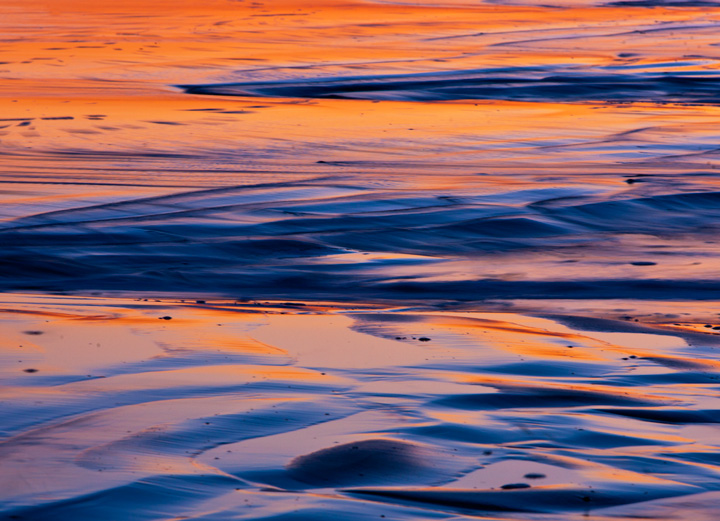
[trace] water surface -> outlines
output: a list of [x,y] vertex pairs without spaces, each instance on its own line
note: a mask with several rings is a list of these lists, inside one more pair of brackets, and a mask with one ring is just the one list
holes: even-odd
[[155,1],[5,0],[0,7],[0,279],[1,301],[0,518],[64,521],[99,520],[539,519],[714,519],[718,493],[718,226],[720,211],[718,78],[720,6],[711,0],[517,1]]
[[224,2],[165,2],[91,6],[60,1],[4,3],[2,118],[2,288],[16,290],[68,291],[177,290],[234,297],[367,299],[610,298],[713,298],[717,291],[716,228],[718,219],[717,132],[718,11],[712,2],[576,2],[555,4],[452,2]]
[[604,319],[567,315],[555,309],[543,316],[511,313],[269,303],[189,302],[17,295],[5,295],[0,313],[3,437],[0,443],[3,519],[51,520],[140,519],[368,519],[584,519],[713,519],[718,493],[718,333],[691,319],[699,307],[686,306],[680,317],[635,305],[634,317]]

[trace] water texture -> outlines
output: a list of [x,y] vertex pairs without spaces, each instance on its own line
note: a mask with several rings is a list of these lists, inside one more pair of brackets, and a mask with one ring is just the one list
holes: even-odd
[[180,291],[237,298],[325,298],[333,300],[552,298],[714,298],[717,292],[718,152],[718,12],[711,3],[575,3],[552,5],[452,2],[284,2],[128,3],[121,6],[87,6],[59,0],[51,3],[5,3],[0,130],[3,212],[0,224],[0,288],[16,291]]
[[[714,71],[687,69],[703,62],[684,62],[675,73],[675,63],[666,64],[654,64],[646,68],[633,65],[608,67],[585,71],[576,66],[537,68],[521,67],[468,71],[452,73],[447,72],[370,77],[325,78],[300,81],[286,80],[267,83],[237,83],[206,85],[181,85],[187,93],[197,94],[302,98],[337,98],[409,101],[494,100],[548,102],[572,102],[589,101],[717,104],[720,100],[718,89],[718,74]],[[659,73],[653,72],[660,67],[665,70]]]
[[0,518],[51,521],[208,519],[324,520],[331,519],[712,520],[718,503],[718,392],[720,160],[720,4],[709,0],[491,0],[144,1],[6,0],[0,3],[0,400]]
[[590,319],[554,313],[543,317],[515,314],[318,306],[289,303],[176,302],[117,299],[7,295],[2,300],[2,437],[1,443],[2,519],[48,520],[143,519],[369,519],[585,519],[713,519],[719,491],[717,333],[684,317],[639,311],[634,318]]

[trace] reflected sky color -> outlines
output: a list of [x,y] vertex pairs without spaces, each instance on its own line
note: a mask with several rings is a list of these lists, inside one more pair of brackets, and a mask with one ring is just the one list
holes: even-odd
[[527,2],[278,2],[132,2],[87,5],[65,0],[3,3],[0,108],[2,207],[3,289],[122,292],[138,288],[230,297],[338,300],[548,298],[711,298],[716,291],[717,141],[718,8],[711,2],[672,1],[566,2],[538,5]]
[[521,519],[526,520],[715,520],[718,500],[718,295],[720,4],[712,0],[493,0],[149,1],[4,0],[0,6],[0,368],[0,518],[46,521],[264,520],[268,521]]
[[[256,519],[287,512],[289,502],[306,515],[315,511],[391,514],[400,519],[429,519],[502,509],[502,518],[575,519],[577,511],[629,520],[639,503],[665,520],[704,512],[694,498],[715,493],[717,474],[715,370],[696,363],[699,356],[710,358],[718,341],[712,333],[673,332],[672,324],[599,319],[572,326],[562,314],[553,319],[497,312],[450,312],[332,307],[292,310],[282,304],[180,303],[176,301],[17,295],[5,295],[2,305],[3,438],[1,443],[4,513],[37,519],[52,516],[64,519],[103,516],[158,518],[156,512],[173,511],[199,520],[208,515]],[[681,497],[690,510],[667,506]],[[622,332],[593,331],[612,327]]]

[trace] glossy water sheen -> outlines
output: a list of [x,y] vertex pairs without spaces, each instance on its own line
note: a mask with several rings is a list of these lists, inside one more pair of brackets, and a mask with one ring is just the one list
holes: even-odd
[[610,298],[714,298],[717,294],[717,224],[720,213],[717,167],[718,75],[720,9],[711,2],[637,2],[533,4],[524,2],[252,2],[125,2],[121,5],[7,0],[2,6],[0,118],[2,200],[0,288],[64,291],[179,290],[236,297],[367,299]]
[[0,468],[3,519],[90,521],[100,519],[142,520],[319,519],[565,519],[714,519],[720,492],[717,332],[687,319],[637,308],[636,319],[591,319],[563,314],[559,308],[543,316],[496,312],[462,312],[268,303],[192,302],[5,295],[0,320],[3,391],[0,411],[3,417]]
[[1,308],[0,518],[60,521],[213,519],[519,519],[714,519],[718,495],[717,333],[720,116],[720,4],[712,0],[306,1],[161,0],[151,1],[3,0],[0,5],[0,267]]

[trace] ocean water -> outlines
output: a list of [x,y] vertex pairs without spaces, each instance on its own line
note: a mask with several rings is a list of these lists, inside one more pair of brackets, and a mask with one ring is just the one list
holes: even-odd
[[720,191],[720,4],[709,0],[513,1],[248,0],[83,2],[72,0],[3,0],[0,7],[0,294],[0,371],[3,375],[0,517],[43,520],[416,519],[711,519],[718,498],[717,411]]

